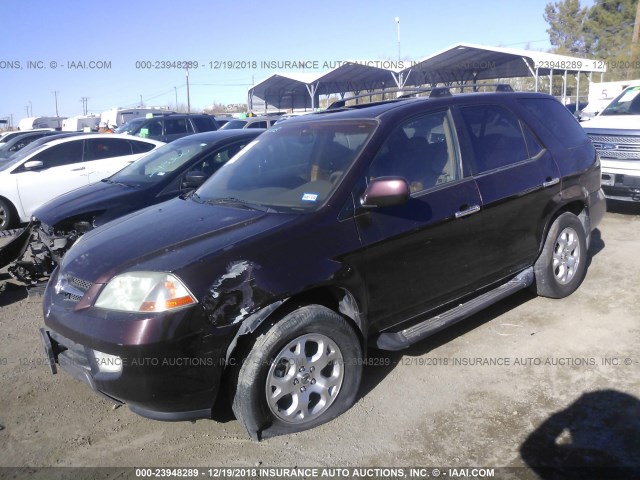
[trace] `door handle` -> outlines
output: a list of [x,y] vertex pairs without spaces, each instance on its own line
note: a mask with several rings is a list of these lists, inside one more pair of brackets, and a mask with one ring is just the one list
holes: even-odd
[[78,168],[73,169],[70,171],[79,171],[84,170],[87,168],[85,167],[80,167]]
[[559,178],[555,178],[547,177],[546,181],[543,184],[543,188],[547,188],[547,187],[555,185],[559,183],[560,181],[560,179]]
[[[478,212],[480,211],[480,207],[479,205],[476,205],[469,207],[464,210],[461,210],[455,213],[455,217],[458,218],[464,217]],[[467,207],[466,205],[462,207],[460,208],[463,208]]]

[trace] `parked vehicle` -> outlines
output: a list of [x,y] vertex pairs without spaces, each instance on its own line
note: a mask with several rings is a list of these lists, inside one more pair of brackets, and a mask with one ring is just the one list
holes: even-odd
[[5,143],[0,144],[0,159],[8,158],[28,145],[32,142],[43,137],[51,136],[60,133],[54,130],[47,130],[45,131],[40,130],[36,131],[25,131],[23,135],[16,136]]
[[51,128],[55,129],[60,130],[62,126],[62,122],[67,118],[65,117],[27,117],[19,121],[19,130],[29,130],[45,128]]
[[34,209],[49,200],[81,186],[97,182],[121,169],[144,154],[162,145],[162,142],[145,139],[135,139],[127,136],[117,135],[86,134],[55,139],[23,154],[19,152],[8,162],[0,166],[0,230],[9,229],[21,222],[28,222]]
[[44,128],[42,129],[25,130],[23,131],[19,130],[15,131],[5,132],[0,136],[0,146],[5,143],[14,138],[18,136],[23,135],[34,132],[43,131],[56,131],[52,128]]
[[274,123],[282,117],[276,116],[257,116],[255,117],[248,117],[240,119],[232,119],[225,123],[221,128],[225,130],[235,129],[258,128],[270,128]]
[[146,118],[147,115],[163,115],[175,113],[175,112],[164,107],[153,107],[125,108],[115,107],[113,108],[102,112],[99,122],[103,122],[111,126],[120,126],[136,118]]
[[617,97],[598,115],[587,122],[581,123],[599,154],[602,164],[602,187],[607,198],[615,200],[640,202],[640,86],[633,86],[626,89]]
[[137,127],[134,127],[130,133],[137,136],[159,140],[167,143],[188,135],[210,131],[214,131],[218,129],[218,125],[213,116],[203,114],[172,114],[150,118]]
[[74,132],[85,131],[85,129],[89,129],[91,131],[97,130],[100,121],[100,117],[93,115],[88,116],[75,116],[64,120],[62,126],[62,131],[67,131]]
[[148,120],[146,117],[138,117],[140,118],[135,118],[126,122],[115,129],[114,133],[131,134],[135,130],[139,128],[142,124]]
[[36,209],[26,230],[8,246],[14,257],[0,254],[0,268],[12,262],[9,270],[13,277],[27,284],[33,284],[49,276],[64,254],[80,236],[96,227],[132,212],[170,199],[199,187],[212,174],[264,130],[252,129],[221,132],[208,132],[188,136],[164,145],[109,177],[99,182],[79,188],[55,198]]
[[42,340],[54,373],[59,366],[98,392],[144,416],[161,420],[187,420],[210,417],[218,392],[228,389],[234,414],[254,439],[309,429],[337,417],[356,401],[368,347],[400,350],[528,286],[542,296],[562,299],[576,290],[586,274],[588,238],[605,213],[598,158],[586,134],[564,106],[545,94],[500,92],[393,100],[293,118],[262,134],[193,193],[128,215],[87,233],[68,251],[50,280],[44,294]]

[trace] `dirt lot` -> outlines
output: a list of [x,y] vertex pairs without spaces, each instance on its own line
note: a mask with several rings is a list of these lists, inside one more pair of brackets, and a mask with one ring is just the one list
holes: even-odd
[[[484,467],[521,467],[501,473],[510,478],[538,478],[530,465],[640,466],[640,245],[640,205],[629,208],[620,205],[608,213],[593,237],[589,270],[583,285],[574,295],[561,301],[537,298],[525,291],[400,354],[372,351],[384,366],[366,367],[360,400],[345,415],[326,425],[304,433],[257,442],[251,441],[226,408],[219,411],[220,421],[205,420],[194,423],[164,423],[139,417],[125,407],[117,408],[63,372],[53,376],[45,365],[37,330],[42,325],[41,298],[27,296],[25,289],[10,288],[0,295],[0,467],[49,466],[201,466],[272,466],[283,467],[306,466],[349,467],[379,466]],[[11,477],[15,472],[4,469],[0,474]]]

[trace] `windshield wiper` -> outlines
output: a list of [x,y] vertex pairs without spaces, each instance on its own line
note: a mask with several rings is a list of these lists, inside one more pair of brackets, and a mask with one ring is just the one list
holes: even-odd
[[206,201],[206,203],[211,204],[222,204],[241,207],[247,209],[266,212],[273,211],[272,209],[263,205],[255,203],[249,202],[233,197],[221,197],[219,198],[214,198]]
[[126,187],[131,187],[129,188],[137,187],[140,185],[138,184],[129,184],[122,182],[114,181],[108,178],[104,178],[106,179],[102,179],[101,181],[106,183],[118,185]]

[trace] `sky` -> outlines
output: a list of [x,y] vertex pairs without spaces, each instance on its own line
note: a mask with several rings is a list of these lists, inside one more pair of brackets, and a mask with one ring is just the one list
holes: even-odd
[[[205,0],[109,0],[100,2],[83,0],[0,0],[0,118],[11,118],[14,126],[26,116],[55,116],[57,103],[59,116],[82,115],[84,97],[89,114],[98,114],[113,107],[164,106],[175,108],[176,103],[187,105],[186,71],[183,62],[193,62],[189,74],[189,98],[192,111],[198,111],[213,103],[246,103],[248,87],[283,69],[277,67],[285,61],[305,61],[307,66],[319,65],[319,70],[294,69],[289,72],[320,72],[323,65],[350,60],[398,60],[418,60],[460,42],[541,50],[550,49],[543,13],[548,0],[513,1],[501,0],[465,1],[375,0],[271,1],[243,0],[227,1]],[[395,18],[399,18],[400,42],[398,46],[398,24]]]

